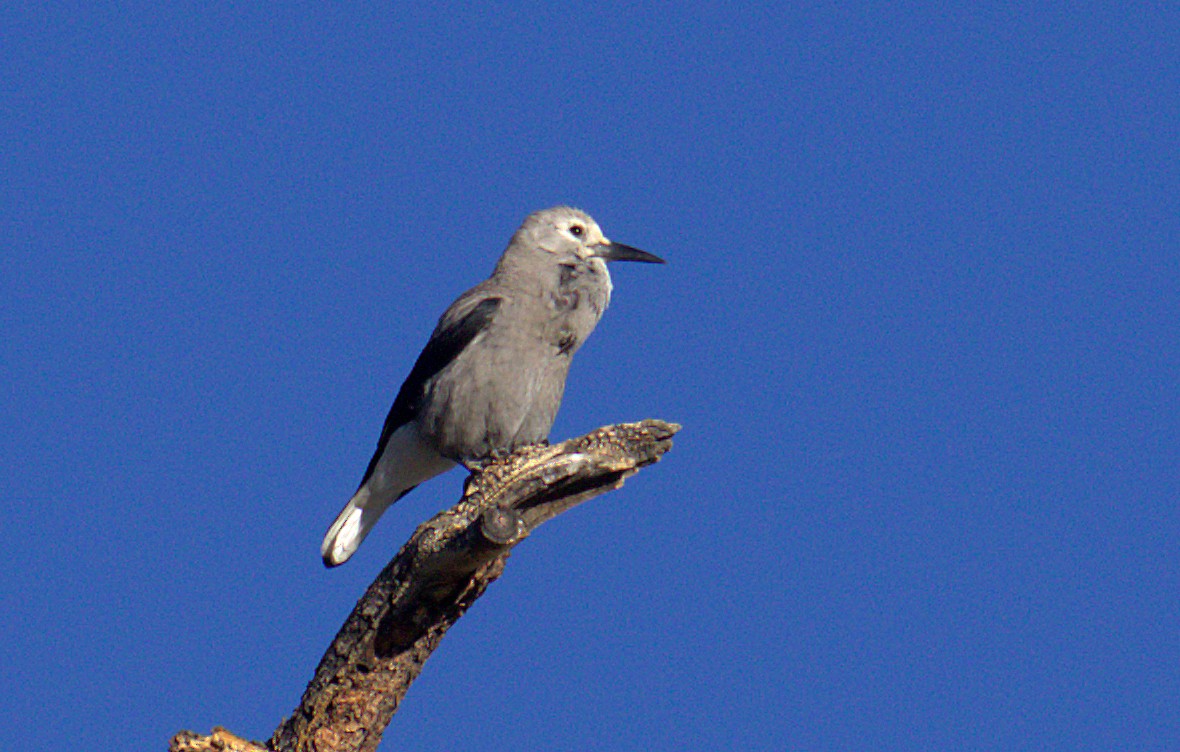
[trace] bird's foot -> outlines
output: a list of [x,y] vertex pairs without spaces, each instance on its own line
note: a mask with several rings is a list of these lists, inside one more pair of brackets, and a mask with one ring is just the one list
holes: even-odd
[[[483,457],[461,460],[461,464],[472,473],[481,472],[489,466],[503,460],[514,453],[515,449],[496,448],[491,450]],[[547,438],[522,446],[535,446],[546,447],[551,444]]]
[[470,472],[479,472],[485,469],[490,465],[502,460],[511,453],[509,450],[499,449],[493,449],[487,454],[481,457],[464,460],[461,462]]
[[492,461],[491,458],[480,458],[478,459],[462,460],[461,463],[469,472],[474,473],[480,472]]

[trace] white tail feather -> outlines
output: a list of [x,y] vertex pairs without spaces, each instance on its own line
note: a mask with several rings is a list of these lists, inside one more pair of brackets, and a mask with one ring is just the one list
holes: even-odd
[[325,566],[331,567],[340,565],[351,557],[388,507],[415,486],[453,467],[455,463],[443,457],[421,440],[413,424],[407,424],[393,433],[389,438],[373,471],[345,506],[329,529],[320,548]]
[[327,532],[321,547],[321,552],[325,565],[330,567],[342,564],[352,556],[383,513],[395,499],[394,494],[387,494],[385,499],[376,499],[371,495],[367,486],[358,490],[346,505]]

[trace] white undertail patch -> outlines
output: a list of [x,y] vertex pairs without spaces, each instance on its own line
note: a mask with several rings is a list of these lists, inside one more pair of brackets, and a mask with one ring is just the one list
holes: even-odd
[[422,440],[415,425],[411,423],[398,429],[389,437],[381,456],[371,475],[345,506],[327,532],[321,546],[321,552],[326,566],[336,566],[345,562],[351,557],[388,507],[409,489],[450,469],[455,463],[439,454]]

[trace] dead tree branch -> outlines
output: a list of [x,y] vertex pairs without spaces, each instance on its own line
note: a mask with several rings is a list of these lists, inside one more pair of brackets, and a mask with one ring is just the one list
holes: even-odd
[[655,419],[608,426],[556,445],[527,447],[470,475],[461,501],[420,526],[367,590],[326,651],[295,712],[279,726],[267,744],[246,741],[218,727],[209,737],[182,730],[171,740],[170,752],[373,752],[413,680],[447,631],[502,573],[511,549],[541,524],[584,501],[621,486],[625,479],[667,452],[679,426]]

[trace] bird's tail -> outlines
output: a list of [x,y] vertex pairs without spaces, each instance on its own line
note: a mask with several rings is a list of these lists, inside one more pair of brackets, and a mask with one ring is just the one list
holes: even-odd
[[373,494],[367,484],[363,484],[345,506],[327,532],[321,546],[321,553],[325,566],[332,567],[342,564],[351,557],[388,507],[414,488],[412,487],[396,494]]

